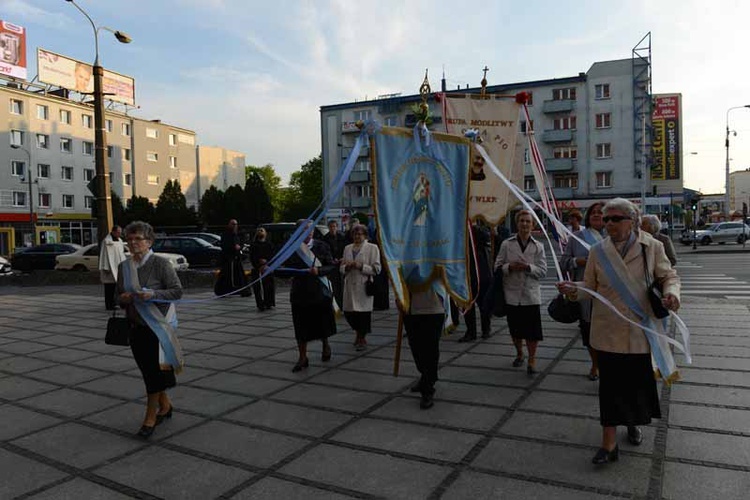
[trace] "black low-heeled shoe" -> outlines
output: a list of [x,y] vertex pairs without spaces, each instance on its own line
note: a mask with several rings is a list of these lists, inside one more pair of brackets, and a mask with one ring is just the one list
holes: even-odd
[[154,432],[156,425],[152,426],[142,425],[138,432],[137,433],[138,436],[143,438],[146,439],[150,438],[151,436]]
[[165,419],[171,419],[172,417],[173,411],[173,407],[170,407],[169,411],[163,414],[158,414],[157,412],[156,419],[156,425],[160,425]]
[[596,465],[601,465],[617,461],[619,458],[619,448],[617,445],[610,451],[604,448],[600,448],[592,459],[592,463]]
[[639,446],[643,440],[643,435],[642,431],[639,427],[635,426],[629,426],[627,430],[628,440],[629,443],[635,446]]
[[518,357],[516,358],[515,358],[512,364],[513,367],[520,367],[522,366],[524,362],[524,358],[522,357]]
[[332,355],[332,352],[330,347],[326,348],[324,348],[321,355],[321,361],[326,362],[330,360]]
[[303,369],[305,369],[309,367],[309,359],[306,358],[303,362],[299,362],[299,361],[295,364],[292,370],[293,374],[299,372]]

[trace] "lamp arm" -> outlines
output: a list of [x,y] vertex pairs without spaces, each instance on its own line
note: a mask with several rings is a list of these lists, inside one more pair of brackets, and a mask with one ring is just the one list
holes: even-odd
[[95,41],[95,60],[94,65],[99,65],[99,57],[98,34],[98,29],[91,17],[77,4],[76,4],[74,0],[66,0],[72,4],[87,18],[91,25],[94,33]]

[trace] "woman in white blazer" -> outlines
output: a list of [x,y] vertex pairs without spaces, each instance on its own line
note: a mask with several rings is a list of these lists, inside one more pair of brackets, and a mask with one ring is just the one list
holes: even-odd
[[540,279],[546,275],[547,269],[545,252],[543,244],[535,240],[531,235],[534,224],[531,213],[527,210],[520,210],[515,217],[517,234],[503,242],[495,262],[494,269],[503,268],[503,289],[505,296],[508,326],[516,351],[516,357],[513,363],[514,368],[522,366],[524,361],[523,342],[525,338],[528,354],[527,374],[532,375],[536,372],[536,353],[538,342],[543,340],[540,309],[541,299]]
[[365,336],[371,331],[371,315],[373,308],[373,296],[366,294],[366,283],[381,271],[381,265],[379,248],[375,245],[366,241],[367,229],[364,225],[357,225],[352,229],[353,243],[345,246],[339,272],[344,275],[343,306],[344,314],[347,321],[356,334],[354,345],[358,351],[365,349],[367,344]]

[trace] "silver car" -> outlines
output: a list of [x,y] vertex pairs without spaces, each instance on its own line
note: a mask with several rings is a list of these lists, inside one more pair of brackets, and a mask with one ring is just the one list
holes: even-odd
[[750,226],[739,221],[737,222],[726,222],[718,223],[708,229],[696,231],[696,241],[703,245],[708,245],[712,243],[716,243],[723,244],[729,242],[735,242],[741,244],[750,238]]

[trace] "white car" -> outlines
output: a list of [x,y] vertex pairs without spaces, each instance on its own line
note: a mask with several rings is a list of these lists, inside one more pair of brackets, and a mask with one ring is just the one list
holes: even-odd
[[[61,255],[56,258],[55,270],[88,271],[97,270],[99,261],[99,249],[97,244],[91,244],[82,248],[71,254]],[[161,253],[160,251],[159,255],[169,260],[175,270],[180,271],[188,270],[189,265],[186,258],[182,255],[171,253]],[[126,245],[125,250],[126,255],[129,255],[129,251]]]
[[11,275],[12,273],[11,264],[8,260],[1,256],[0,257],[0,276]]

